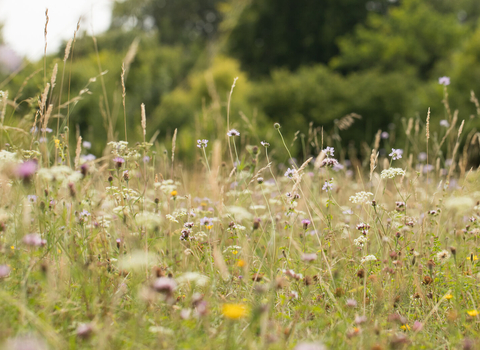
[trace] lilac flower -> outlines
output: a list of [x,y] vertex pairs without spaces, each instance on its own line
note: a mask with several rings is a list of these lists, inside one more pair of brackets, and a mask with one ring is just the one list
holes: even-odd
[[327,192],[332,190],[333,186],[332,183],[328,182],[330,181],[325,181],[324,186],[323,184],[322,190],[327,191]]
[[28,195],[27,197],[28,201],[32,203],[36,203],[37,199],[37,196],[35,195]]
[[385,131],[381,133],[381,138],[384,139],[388,139],[389,137],[389,133]]
[[200,140],[197,140],[197,147],[200,148],[206,148],[207,146],[208,140],[204,139],[202,140],[198,139]]
[[296,170],[291,168],[288,168],[284,175],[284,176],[289,178],[293,178],[296,173]]
[[440,122],[440,126],[442,126],[448,128],[450,125],[448,121],[446,120],[441,120]]
[[231,137],[234,136],[240,136],[240,132],[235,129],[231,129],[231,130],[227,132],[227,136]]
[[0,265],[0,278],[4,278],[8,276],[9,275],[11,271],[8,265]]
[[115,157],[113,160],[113,161],[118,169],[119,168],[123,165],[124,162],[125,164],[125,159],[121,157]]
[[327,157],[333,157],[334,155],[334,148],[332,147],[326,147],[323,151]]
[[91,142],[87,141],[83,141],[82,146],[86,149],[91,149]]
[[23,179],[28,180],[35,172],[37,168],[37,162],[32,160],[29,160],[19,165],[16,170],[17,176]]
[[265,141],[262,141],[260,142],[262,146],[266,148],[270,146],[270,144],[269,143]]
[[450,85],[450,77],[444,76],[442,77],[440,77],[438,81],[439,83],[440,84],[446,86]]
[[388,155],[391,156],[393,160],[396,160],[402,158],[403,150],[401,149],[396,149],[392,148],[392,152]]
[[35,233],[31,233],[33,234],[27,234],[27,235],[23,237],[23,243],[29,246],[31,246],[38,247],[43,246],[46,244],[46,240],[42,239],[40,235]]

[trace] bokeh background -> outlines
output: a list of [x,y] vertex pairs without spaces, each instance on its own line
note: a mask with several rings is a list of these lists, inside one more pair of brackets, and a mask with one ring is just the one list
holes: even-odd
[[[327,137],[346,152],[350,149],[361,150],[365,141],[372,142],[379,129],[388,133],[388,145],[401,148],[409,122],[418,127],[424,127],[428,108],[431,108],[431,133],[434,138],[442,134],[441,120],[450,119],[444,107],[444,86],[438,83],[439,77],[449,76],[448,99],[451,111],[458,110],[459,120],[466,119],[466,133],[480,127],[470,92],[480,94],[480,2],[476,0],[254,0],[125,0],[113,2],[86,2],[78,8],[51,3],[49,10],[52,43],[48,43],[47,58],[43,58],[44,8],[24,6],[22,28],[15,31],[29,34],[40,45],[30,52],[3,40],[0,71],[0,90],[18,91],[28,76],[28,84],[23,89],[17,110],[8,121],[14,124],[19,118],[33,118],[37,105],[26,98],[39,95],[55,64],[62,70],[66,43],[76,29],[77,15],[84,15],[71,54],[65,64],[67,82],[60,98],[57,82],[54,105],[67,100],[67,85],[72,97],[82,95],[69,109],[70,132],[92,142],[92,153],[101,154],[108,139],[123,139],[125,130],[122,101],[121,71],[125,63],[126,110],[129,141],[141,141],[140,104],[145,102],[147,113],[147,138],[168,149],[174,130],[178,128],[177,151],[185,157],[194,157],[196,139],[225,137],[227,103],[234,77],[239,77],[233,93],[230,114],[231,125],[241,132],[243,145],[258,145],[261,140],[280,142],[272,125],[278,121],[293,152],[301,159],[315,152],[315,138]],[[64,122],[66,110],[59,107],[56,115]],[[343,126],[347,115],[354,122],[348,129]],[[0,7],[7,9],[5,0]]]

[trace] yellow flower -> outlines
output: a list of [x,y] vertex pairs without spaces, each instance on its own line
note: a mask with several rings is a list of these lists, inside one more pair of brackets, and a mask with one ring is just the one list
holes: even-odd
[[448,300],[449,300],[453,298],[453,295],[449,294],[448,294],[443,297]]
[[222,313],[225,317],[229,319],[236,320],[245,317],[247,314],[247,309],[245,305],[243,304],[224,304],[222,307]]
[[58,148],[59,148],[60,142],[60,140],[59,139],[55,139],[54,143],[55,141],[55,147]]
[[400,327],[402,330],[410,330],[411,329],[409,325],[407,324],[403,325]]
[[213,226],[214,225],[209,225],[207,226],[206,224],[206,228],[209,230],[211,230]]
[[13,250],[16,248],[12,245],[10,248]]
[[172,197],[178,196],[177,195],[177,191],[176,190],[172,190],[174,191],[170,191],[172,192],[170,193]]
[[240,267],[244,267],[246,263],[245,262],[245,261],[241,259],[237,261],[237,266]]
[[[477,259],[479,258],[475,255],[474,257],[473,255],[473,261],[479,260]],[[469,256],[465,259],[470,260],[471,260],[471,256]]]
[[467,311],[467,314],[472,317],[475,317],[479,315],[480,313],[476,310],[469,310],[471,311]]
[[233,250],[232,253],[232,254],[237,255],[238,253],[238,251],[237,250]]

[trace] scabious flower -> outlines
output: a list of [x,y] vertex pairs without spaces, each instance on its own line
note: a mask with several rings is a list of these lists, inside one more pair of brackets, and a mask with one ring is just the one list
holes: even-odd
[[406,171],[400,168],[388,168],[390,169],[383,170],[381,173],[381,178],[384,179],[392,179],[396,177],[397,176],[404,176]]
[[231,130],[227,132],[227,136],[231,137],[234,136],[240,136],[240,132],[235,129],[231,129]]
[[154,290],[169,297],[170,297],[174,294],[173,293],[177,286],[177,284],[173,278],[164,277],[160,277],[155,280],[152,286]]
[[211,218],[205,217],[201,219],[200,220],[200,225],[203,226],[212,226],[213,224],[213,220]]
[[197,140],[197,147],[200,148],[206,148],[207,146],[208,140],[204,139],[200,140],[201,139]]
[[356,192],[355,196],[351,196],[349,199],[349,201],[355,204],[368,204],[370,201],[369,197],[374,195],[372,194],[374,193],[362,191],[357,193]]
[[90,149],[92,145],[91,142],[87,141],[83,141],[82,146],[86,149]]
[[440,126],[442,126],[448,128],[450,125],[448,121],[446,120],[441,120],[440,122]]
[[292,179],[295,175],[297,171],[293,168],[288,168],[284,175],[284,176]]
[[263,147],[267,148],[271,145],[269,143],[265,141],[262,141],[260,142]]
[[389,133],[385,131],[383,132],[382,132],[380,136],[381,136],[382,139],[388,139],[389,137]]
[[11,271],[8,265],[0,265],[0,278],[4,278],[8,276],[9,275]]
[[337,165],[338,165],[338,161],[336,159],[332,158],[327,158],[323,159],[320,166],[323,167],[333,167]]
[[333,157],[334,155],[334,148],[332,147],[326,147],[323,151],[327,157]]
[[401,149],[396,149],[392,148],[392,152],[388,155],[391,156],[393,160],[396,160],[402,158],[403,150]]
[[28,195],[27,197],[28,201],[32,203],[36,203],[37,199],[37,196],[35,195]]
[[442,77],[440,77],[438,81],[440,85],[442,85],[446,86],[450,85],[450,77],[444,76]]

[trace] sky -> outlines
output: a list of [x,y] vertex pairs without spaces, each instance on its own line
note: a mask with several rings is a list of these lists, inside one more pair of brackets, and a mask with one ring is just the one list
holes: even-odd
[[68,41],[73,35],[80,17],[82,17],[80,24],[80,33],[83,29],[89,34],[98,34],[108,28],[110,24],[113,0],[0,0],[0,23],[4,24],[3,35],[6,44],[22,57],[26,57],[31,60],[37,60],[43,56],[45,43],[44,39],[45,17],[45,11],[48,7],[49,22],[47,28],[47,54],[56,53],[63,40]]

